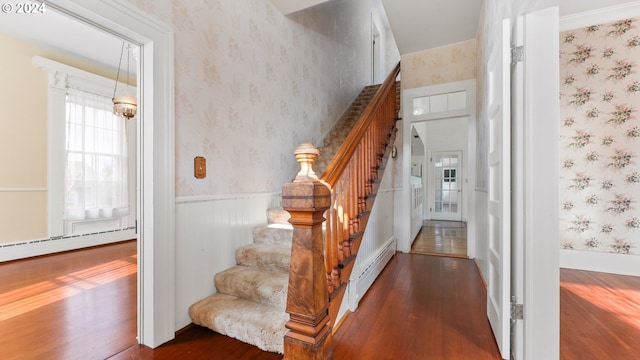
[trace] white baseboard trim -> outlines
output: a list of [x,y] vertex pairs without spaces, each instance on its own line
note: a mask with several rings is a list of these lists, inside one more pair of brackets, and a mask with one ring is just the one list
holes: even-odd
[[9,244],[0,244],[0,262],[9,261],[50,254],[67,251],[119,242],[137,238],[136,230],[133,228],[125,230],[109,232],[100,234],[79,236],[30,240],[28,241]]
[[614,274],[634,276],[640,276],[640,256],[588,251],[560,249],[560,267],[562,268],[601,272]]
[[397,246],[397,241],[395,237],[392,237],[378,250],[374,256],[368,261],[352,273],[348,288],[349,310],[353,313],[357,308],[359,302],[370,287],[380,274],[390,260],[395,254]]

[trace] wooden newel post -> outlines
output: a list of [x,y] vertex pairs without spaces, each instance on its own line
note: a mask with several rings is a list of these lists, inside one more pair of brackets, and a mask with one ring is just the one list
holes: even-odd
[[282,193],[282,207],[291,214],[289,222],[294,226],[293,235],[286,310],[290,315],[290,320],[285,326],[290,330],[284,338],[284,360],[302,360],[306,359],[323,360],[332,358],[331,333],[328,311],[328,295],[324,257],[322,226],[324,220],[323,213],[330,207],[331,199],[330,189],[318,179],[311,166],[320,152],[311,144],[306,143],[299,146],[294,153],[301,166],[301,170],[294,181],[283,186]]

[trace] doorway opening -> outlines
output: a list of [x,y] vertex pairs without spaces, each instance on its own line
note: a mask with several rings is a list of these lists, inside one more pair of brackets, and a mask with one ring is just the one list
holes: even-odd
[[412,226],[416,230],[410,251],[415,253],[468,258],[467,233],[467,224],[465,220],[465,187],[466,171],[465,156],[467,152],[468,116],[443,118],[413,123],[411,137],[411,167],[410,171],[412,195],[412,204],[420,204],[419,208],[414,206],[412,210]]
[[[55,10],[100,31],[116,36],[140,48],[140,56],[138,60],[138,110],[137,189],[137,236],[138,269],[137,283],[138,343],[155,347],[175,337],[175,281],[154,281],[154,279],[175,279],[175,180],[174,97],[174,59],[173,30],[165,24],[134,7],[126,4],[105,2],[92,2],[80,3],[58,0],[47,1],[47,12]],[[33,241],[21,247],[11,246],[3,248],[2,257],[14,255],[23,249],[45,249],[55,241]]]
[[[22,126],[1,130],[10,132],[14,141],[30,146],[43,142],[42,151],[18,151],[31,166],[44,174],[42,188],[33,189],[32,175],[11,179],[19,188],[9,205],[19,207],[24,202],[36,214],[42,213],[46,216],[30,216],[14,226],[39,229],[32,232],[4,231],[0,246],[8,244],[1,260],[15,260],[1,265],[8,283],[3,285],[0,321],[15,329],[11,322],[36,324],[25,331],[60,334],[54,340],[71,346],[76,358],[87,357],[83,343],[88,344],[97,332],[81,330],[94,327],[95,323],[110,324],[98,337],[130,346],[137,343],[137,284],[138,236],[137,225],[139,202],[137,175],[139,171],[138,118],[126,119],[112,114],[112,98],[116,90],[131,84],[132,94],[136,93],[139,66],[135,57],[121,68],[119,61],[125,45],[131,41],[49,7],[36,17],[7,17],[0,28],[0,44],[12,69],[22,81],[8,81],[11,91],[30,101],[27,119],[12,116]],[[18,352],[52,355],[44,341],[34,345],[17,341],[12,346],[26,345]],[[115,286],[123,289],[97,300],[96,293]],[[110,311],[122,314],[108,321],[99,318]],[[26,200],[34,192],[41,199],[37,203]],[[126,52],[139,54],[137,44]],[[11,171],[14,164],[2,163]],[[51,312],[59,314],[51,320]]]

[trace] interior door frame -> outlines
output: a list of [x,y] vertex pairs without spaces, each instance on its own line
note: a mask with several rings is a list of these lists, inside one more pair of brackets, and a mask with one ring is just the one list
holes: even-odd
[[559,157],[558,153],[559,129],[559,10],[556,6],[524,14],[524,94],[522,171],[523,219],[522,225],[524,261],[524,359],[558,359],[560,351],[559,256]]
[[487,283],[487,315],[501,354],[504,359],[510,359],[510,299],[511,277],[511,112],[510,54],[511,36],[511,20],[505,17],[500,24],[499,38],[495,39],[489,54],[486,77],[487,81],[487,118],[489,125],[489,142],[488,163],[489,167],[487,221],[488,226]]
[[[398,250],[406,253],[410,253],[411,243],[413,239],[411,232],[411,127],[414,123],[430,120],[458,117],[468,117],[468,147],[467,164],[474,164],[476,160],[475,146],[476,140],[476,80],[472,79],[442,84],[402,90],[403,118],[401,128],[401,133],[397,136],[402,139],[402,149],[399,154],[399,159],[401,163],[401,189],[398,194],[397,202],[400,207],[396,214],[395,224],[397,224],[396,231],[398,238]],[[466,105],[465,109],[420,115],[413,115],[411,105],[415,97],[434,95],[459,91],[466,91]],[[467,191],[466,205],[468,210],[467,215],[467,253],[470,259],[476,257],[476,221],[473,212],[475,208],[475,197],[470,195],[471,191]],[[466,172],[468,184],[475,184],[476,180],[475,166],[469,166]]]
[[464,212],[467,194],[466,193],[463,179],[466,174],[465,171],[466,168],[465,153],[463,149],[452,148],[454,149],[430,149],[428,156],[428,175],[427,179],[428,184],[427,189],[428,189],[427,198],[429,200],[427,205],[429,209],[435,209],[435,198],[434,198],[436,182],[434,167],[433,156],[434,153],[459,153],[459,164],[456,177],[459,187],[459,195],[458,210],[455,216],[438,216],[434,219],[435,211],[426,210],[428,219],[450,221],[462,221],[464,217]]
[[88,2],[81,0],[44,0],[47,6],[80,21],[124,39],[141,47],[138,72],[138,97],[139,101],[138,128],[138,243],[138,343],[154,348],[174,338],[175,334],[175,172],[174,107],[174,36],[171,28],[122,0],[100,0]]

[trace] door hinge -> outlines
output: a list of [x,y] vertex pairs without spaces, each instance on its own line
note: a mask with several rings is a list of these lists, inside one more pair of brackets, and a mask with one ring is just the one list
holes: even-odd
[[523,320],[524,314],[523,304],[517,304],[514,299],[512,299],[511,308],[511,320]]
[[523,62],[524,60],[524,46],[516,46],[511,48],[511,64],[515,64],[519,62]]

